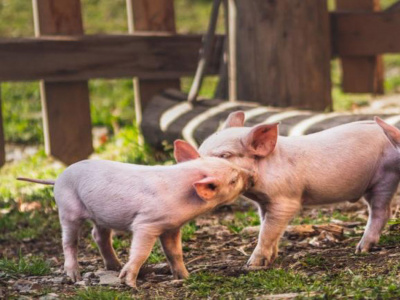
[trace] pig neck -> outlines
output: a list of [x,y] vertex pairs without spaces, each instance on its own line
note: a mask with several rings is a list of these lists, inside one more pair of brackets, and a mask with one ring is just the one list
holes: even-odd
[[[296,160],[296,155],[295,151],[291,151],[291,148],[286,145],[286,141],[287,137],[280,137],[274,151],[265,157],[257,160],[255,170],[259,176],[258,180],[255,186],[250,190],[246,194],[260,203],[269,202],[271,198],[275,197],[277,193],[284,195],[288,193],[288,181],[300,180],[296,174],[301,173],[300,167],[294,163]],[[297,181],[297,186],[301,186],[301,183]],[[291,193],[294,191],[289,191]]]
[[200,158],[199,160],[190,161],[173,166],[171,166],[169,170],[162,170],[168,172],[168,180],[173,191],[179,191],[179,195],[172,197],[176,200],[178,199],[182,209],[188,217],[188,220],[213,208],[218,204],[214,201],[205,201],[198,196],[193,186],[194,183],[202,179],[208,174],[207,170]]

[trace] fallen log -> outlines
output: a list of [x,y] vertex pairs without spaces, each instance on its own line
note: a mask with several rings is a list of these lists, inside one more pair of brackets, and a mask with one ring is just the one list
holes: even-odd
[[233,102],[217,99],[210,100],[204,99],[191,103],[187,102],[187,95],[175,90],[167,90],[152,99],[143,113],[143,120],[141,126],[143,135],[147,143],[153,147],[161,149],[166,142],[171,143],[177,139],[184,139],[196,146],[200,144],[211,134],[218,130],[231,112],[241,110],[245,111],[246,117],[245,127],[261,123],[267,123],[280,122],[279,131],[282,136],[297,136],[309,134],[324,130],[345,123],[364,120],[372,120],[375,115],[380,117],[390,124],[400,127],[400,115],[390,114],[373,114],[333,113],[316,112],[305,110],[284,109],[262,106],[256,103],[248,102]]

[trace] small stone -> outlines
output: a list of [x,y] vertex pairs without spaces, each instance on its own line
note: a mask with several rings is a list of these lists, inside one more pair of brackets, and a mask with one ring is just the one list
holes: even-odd
[[244,227],[246,228],[242,229],[241,234],[249,234],[247,235],[256,234],[259,232],[260,228],[259,224],[258,226],[252,226]]
[[184,280],[182,279],[178,279],[180,280],[173,280],[167,281],[160,283],[164,286],[177,287],[182,287],[183,285]]
[[307,252],[299,252],[297,253],[296,253],[293,255],[293,259],[297,259],[296,260],[300,258],[305,257],[307,254]]
[[46,262],[50,265],[48,266],[53,267],[59,264],[59,262],[57,258],[55,257],[53,257],[46,260]]
[[143,283],[145,284],[140,285],[140,288],[143,289],[149,289],[152,285],[152,283],[148,282]]
[[95,271],[96,269],[97,268],[93,265],[89,265],[85,267],[85,270],[88,271]]
[[83,280],[79,281],[78,281],[73,284],[76,286],[86,286],[87,285],[85,281]]
[[68,282],[68,278],[64,276],[60,276],[62,277],[56,277],[51,280],[52,283],[54,284],[58,284],[58,285],[62,284],[66,284]]
[[55,293],[50,293],[48,294],[47,294],[43,296],[40,297],[39,300],[52,300],[59,299],[59,295]]
[[158,263],[156,264],[148,264],[142,267],[140,271],[140,276],[144,276],[144,275],[153,273],[158,274],[170,274],[170,268],[168,264],[166,263]]
[[33,300],[33,297],[21,295],[16,299],[21,300]]
[[95,272],[87,272],[83,274],[83,279],[87,279],[94,278],[97,276],[93,273]]
[[40,284],[28,280],[20,279],[13,284],[13,288],[21,293],[26,293],[31,291],[40,289]]
[[94,274],[99,277],[99,285],[120,286],[119,285],[121,284],[121,280],[118,277],[119,273],[115,271],[98,271]]

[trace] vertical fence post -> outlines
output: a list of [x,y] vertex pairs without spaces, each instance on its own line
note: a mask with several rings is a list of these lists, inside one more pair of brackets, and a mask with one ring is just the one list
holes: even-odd
[[330,19],[326,1],[316,0],[282,0],[276,1],[254,0],[237,0],[237,92],[239,100],[255,101],[265,105],[305,108],[316,110],[328,110],[332,108],[331,93],[330,64],[331,55],[330,34]]
[[[85,158],[93,152],[89,96],[88,81],[70,82],[49,82],[41,81],[41,93],[44,129],[46,152],[65,163],[70,164]],[[33,0],[35,31],[36,36],[45,35],[81,35],[84,33],[81,13],[81,5],[80,0]]]
[[[345,57],[340,57],[343,72],[342,79],[342,87],[344,92],[353,93],[365,93],[384,94],[384,72],[383,59],[381,55],[378,56],[354,57],[349,56]],[[336,0],[336,10],[341,11],[380,11],[380,0]]]
[[0,87],[0,166],[4,165],[6,157],[5,156],[5,143],[3,127],[2,112],[2,102],[1,85]]
[[[175,33],[176,31],[175,23],[174,0],[159,0],[155,1],[147,0],[127,0],[127,5],[129,32],[132,33],[136,31],[161,31]],[[136,121],[139,125],[141,122],[141,117],[142,111],[154,95],[167,88],[173,88],[180,89],[180,79],[144,79],[134,78],[135,99]]]

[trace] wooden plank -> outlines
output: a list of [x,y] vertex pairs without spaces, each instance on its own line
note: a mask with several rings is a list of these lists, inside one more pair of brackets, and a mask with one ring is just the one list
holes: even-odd
[[400,52],[400,40],[397,35],[400,31],[400,12],[367,12],[353,13],[335,12],[331,14],[332,36],[332,47],[334,56],[368,56],[386,53],[396,53]]
[[[383,94],[384,90],[384,76],[383,57],[379,55],[377,56],[371,56],[359,57],[345,56],[341,57],[342,75],[342,88],[344,92],[351,93],[366,93]],[[345,0],[336,0],[337,10],[345,12],[356,11],[361,12],[376,11],[380,10],[380,0],[355,0],[351,1]]]
[[[128,19],[129,31],[132,35],[136,31],[162,31],[172,33],[176,32],[175,22],[174,1],[172,0],[160,0],[156,1],[142,0],[127,0]],[[155,95],[167,88],[173,88],[180,89],[180,79],[170,79],[166,78],[158,79],[149,79],[139,78],[134,79],[136,122],[141,124],[141,117],[142,111],[153,97]],[[197,49],[196,54],[199,53]]]
[[331,109],[330,60],[330,38],[329,15],[326,1],[314,0],[287,0],[273,1],[257,0],[251,1],[237,0],[238,24],[237,48],[238,60],[237,65],[238,99],[246,99],[268,105],[285,107],[290,106],[320,110]]
[[[41,89],[46,152],[65,163],[70,164],[85,158],[93,152],[91,126],[89,95],[88,85],[86,81],[74,82],[49,82],[41,81]],[[33,0],[35,23],[35,31],[37,36],[44,35],[62,35],[83,34],[83,29],[80,0]]]
[[0,87],[0,166],[2,166],[4,165],[6,160],[5,149],[5,142],[3,126],[2,113],[2,103],[1,98],[2,100],[1,93],[1,85]]
[[[194,74],[197,65],[198,51],[201,46],[201,35],[178,35],[146,33],[131,35],[111,35],[77,36],[60,37],[50,36],[34,38],[6,39],[0,39],[0,81],[44,80],[53,81],[60,81],[83,80],[91,78],[127,78],[137,76],[148,79],[155,79],[168,78],[173,79]],[[223,49],[223,36],[217,36],[215,41],[206,74],[218,74],[220,57]]]

